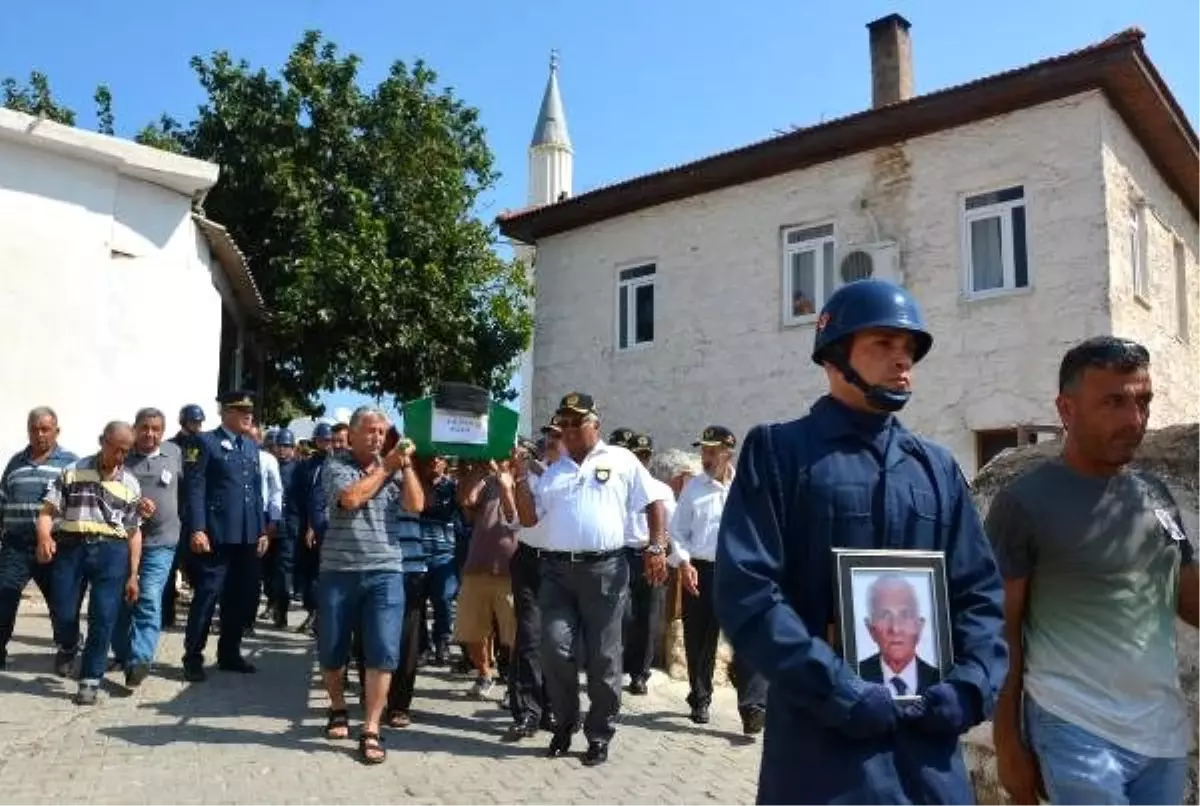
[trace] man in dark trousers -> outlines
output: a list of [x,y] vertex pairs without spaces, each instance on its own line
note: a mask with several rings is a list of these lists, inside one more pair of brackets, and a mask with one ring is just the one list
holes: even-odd
[[290,498],[297,517],[297,530],[294,555],[293,584],[299,593],[306,616],[296,632],[304,633],[312,631],[316,621],[316,588],[319,565],[319,536],[327,526],[326,506],[319,472],[332,447],[333,433],[330,424],[321,422],[316,424],[312,433],[313,453],[299,464],[294,473],[290,487],[285,489],[285,499]]
[[[714,591],[717,616],[733,647],[770,681],[758,803],[969,803],[974,797],[959,748],[959,735],[990,716],[1007,668],[1002,582],[962,473],[948,450],[913,435],[894,416],[910,398],[914,366],[928,353],[933,341],[911,296],[905,289],[882,280],[847,283],[830,297],[816,322],[812,358],[827,374],[830,394],[817,400],[807,416],[785,423],[757,426],[747,433],[718,534]],[[832,548],[943,551],[954,659],[943,681],[928,688],[919,700],[899,702],[885,684],[863,681],[837,649]]]
[[288,611],[290,607],[295,553],[301,519],[291,495],[296,472],[301,464],[295,460],[296,442],[293,432],[285,427],[275,432],[275,452],[278,460],[283,494],[282,517],[276,528],[271,550],[275,553],[268,595],[268,602],[274,626],[278,628],[286,628]]
[[[162,593],[161,628],[173,627],[176,623],[176,605],[179,593],[176,574],[181,574],[188,585],[192,584],[191,572],[190,535],[185,534],[187,527],[187,496],[186,479],[180,479],[178,508],[181,526],[174,559]],[[183,459],[183,467],[185,475],[188,467],[197,459],[199,449],[194,446],[195,437],[202,429],[205,416],[201,406],[194,404],[188,404],[181,408],[178,419],[180,427],[178,432],[168,440],[177,447]]]
[[248,392],[237,391],[223,394],[218,400],[221,405],[221,426],[196,438],[197,456],[184,473],[188,494],[188,530],[195,577],[194,595],[189,612],[185,638],[184,675],[189,682],[205,681],[203,654],[218,598],[221,605],[221,628],[218,649],[219,670],[253,674],[257,668],[241,656],[241,642],[248,615],[257,605],[257,563],[268,547],[258,447],[249,434],[253,423],[254,399]]

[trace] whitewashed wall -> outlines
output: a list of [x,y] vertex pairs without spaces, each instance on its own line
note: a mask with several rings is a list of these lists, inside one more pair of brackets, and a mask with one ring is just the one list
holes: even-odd
[[25,421],[29,408],[47,404],[59,411],[63,446],[80,454],[95,450],[98,433],[109,419],[131,419],[137,408],[150,405],[164,409],[172,429],[180,405],[199,402],[211,416],[218,374],[221,301],[210,276],[210,257],[190,218],[190,199],[171,191],[117,175],[116,170],[8,143],[0,144],[0,381],[0,453],[3,459],[26,444]]
[[[1059,359],[1068,345],[1088,336],[1111,331],[1106,262],[1106,203],[1100,124],[1110,112],[1102,95],[1093,92],[799,171],[649,209],[546,239],[538,245],[534,394],[536,418],[546,418],[564,392],[577,388],[595,394],[608,427],[625,426],[647,430],[664,446],[688,443],[707,422],[722,422],[741,434],[754,423],[798,417],[826,387],[823,372],[811,363],[812,326],[781,327],[781,227],[834,220],[840,244],[892,238],[900,242],[902,278],[920,300],[935,335],[934,350],[918,372],[916,396],[903,417],[913,429],[948,445],[970,476],[976,463],[974,430],[1010,427],[1025,422],[1058,423],[1053,405]],[[1026,188],[1031,289],[982,302],[962,298],[962,197],[1018,184]],[[619,268],[652,261],[657,264],[655,344],[622,354],[614,351],[616,277]],[[874,222],[860,208],[863,198],[874,215]]]

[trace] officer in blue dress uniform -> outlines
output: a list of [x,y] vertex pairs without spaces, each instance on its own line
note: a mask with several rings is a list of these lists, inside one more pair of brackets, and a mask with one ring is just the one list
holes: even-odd
[[251,674],[257,669],[240,655],[243,631],[257,604],[257,562],[268,546],[263,502],[259,448],[249,434],[253,421],[254,399],[248,392],[236,391],[220,395],[222,425],[215,430],[198,434],[193,447],[199,450],[184,476],[188,492],[187,521],[190,547],[193,554],[194,592],[185,632],[184,678],[192,682],[204,681],[203,654],[218,598],[221,610],[221,628],[218,646],[218,669]]
[[[990,715],[1007,668],[1007,648],[1002,636],[1002,582],[962,473],[948,450],[911,434],[893,415],[909,400],[912,368],[933,346],[916,303],[903,288],[882,281],[868,280],[847,284],[832,295],[817,320],[812,359],[826,370],[831,390],[804,417],[787,423],[755,426],[747,435],[723,516],[716,557],[715,601],[718,618],[731,643],[770,683],[758,803],[970,803],[973,794],[958,747],[958,736]],[[944,551],[953,657],[944,679],[913,701],[894,701],[887,685],[865,682],[838,653],[832,551],[836,547],[863,549],[914,549]]]

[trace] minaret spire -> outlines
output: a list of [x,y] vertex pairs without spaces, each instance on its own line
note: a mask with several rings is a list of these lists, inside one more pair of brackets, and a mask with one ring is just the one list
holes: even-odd
[[530,147],[553,146],[564,147],[569,150],[571,146],[558,81],[560,59],[557,49],[551,49],[550,54],[549,74]]

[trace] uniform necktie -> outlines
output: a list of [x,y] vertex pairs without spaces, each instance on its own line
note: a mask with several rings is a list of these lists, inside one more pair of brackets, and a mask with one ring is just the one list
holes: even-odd
[[235,445],[238,450],[241,450],[243,446],[243,438],[240,434],[239,436],[237,436],[235,441]]
[[892,677],[890,681],[895,691],[897,696],[905,696],[907,693],[907,686],[905,682],[899,675]]

